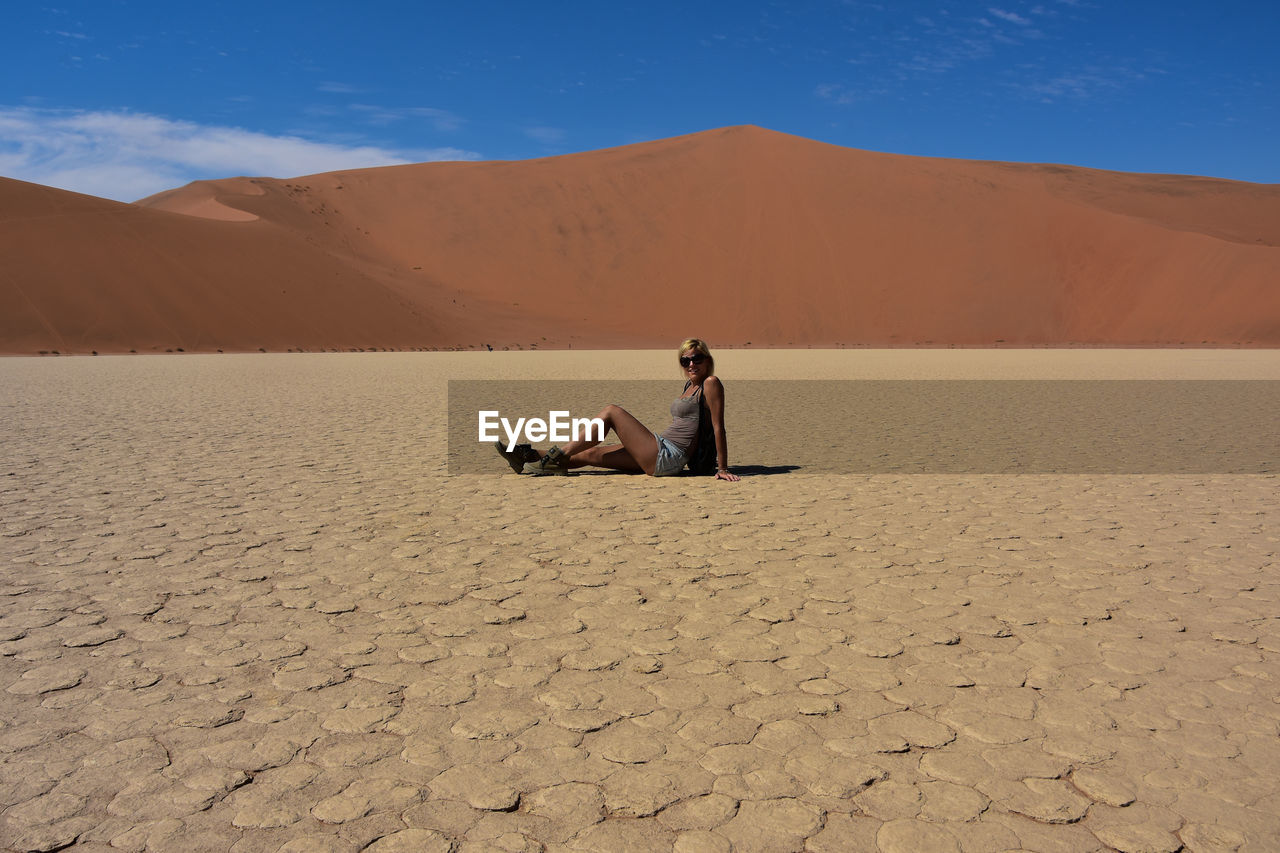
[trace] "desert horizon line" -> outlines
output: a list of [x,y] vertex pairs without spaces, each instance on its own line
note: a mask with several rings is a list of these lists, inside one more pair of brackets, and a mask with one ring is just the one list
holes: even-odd
[[[240,178],[284,180],[306,179],[318,175],[441,163],[460,164],[532,163],[741,129],[759,130],[847,150],[898,157],[968,163],[1076,169],[1107,174],[1192,178],[1268,187],[1280,184],[1219,175],[1206,171],[1139,170],[1058,159],[959,156],[945,153],[907,153],[880,146],[848,145],[810,137],[755,122],[711,126],[692,131],[622,143],[520,158],[486,156],[483,152],[444,147],[398,150],[370,145],[344,145],[287,134],[267,134],[234,126],[207,125],[128,110],[41,110],[34,107],[0,107],[0,118],[8,118],[10,125],[27,131],[27,143],[52,131],[38,131],[41,125],[32,118],[43,112],[58,118],[53,129],[66,133],[79,132],[87,119],[96,126],[105,125],[123,140],[122,148],[152,152],[149,162],[121,164],[98,152],[83,162],[65,163],[65,152],[55,151],[42,157],[39,164],[17,170],[20,175],[6,178],[131,205],[170,191],[205,182]],[[111,173],[149,171],[153,176],[144,179],[144,186],[125,197],[82,173],[99,165]],[[212,165],[228,159],[228,148],[267,167],[259,169],[217,169]],[[120,126],[140,125],[138,132],[158,137],[136,141]],[[100,147],[102,142],[70,141],[63,146],[71,150]],[[315,168],[296,171],[286,165],[293,162],[310,163]],[[163,173],[173,176],[171,183],[157,180]],[[205,165],[200,158],[212,158],[213,164]]]

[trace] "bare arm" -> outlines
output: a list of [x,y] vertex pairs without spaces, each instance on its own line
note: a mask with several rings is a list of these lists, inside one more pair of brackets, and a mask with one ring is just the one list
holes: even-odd
[[727,434],[724,422],[724,387],[717,377],[709,376],[704,383],[703,390],[712,420],[712,426],[716,447],[717,470],[716,478],[732,481],[741,479],[728,470]]

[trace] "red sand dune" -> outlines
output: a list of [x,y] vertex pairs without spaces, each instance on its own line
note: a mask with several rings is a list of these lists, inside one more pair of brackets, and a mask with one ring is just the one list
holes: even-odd
[[238,178],[200,182],[127,205],[0,178],[0,352],[110,352],[455,347],[663,347],[694,333],[718,345],[1211,345],[1280,346],[1280,187],[1192,177],[1136,175],[1065,167],[914,158],[841,148],[752,127],[736,127],[614,149],[522,162],[436,163],[330,173],[288,180]]

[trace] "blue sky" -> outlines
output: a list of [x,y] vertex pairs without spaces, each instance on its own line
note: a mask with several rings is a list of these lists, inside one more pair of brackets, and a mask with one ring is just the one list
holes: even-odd
[[1198,174],[1269,183],[1280,182],[1280,3],[1077,0],[946,2],[785,2],[508,3],[344,2],[278,0],[192,3],[124,0],[30,3],[12,0],[0,38],[0,174],[127,201],[197,179],[245,174],[287,177],[329,170],[439,159],[523,159],[615,146],[735,124],[753,124],[849,147],[927,156],[1060,163],[1115,170]]

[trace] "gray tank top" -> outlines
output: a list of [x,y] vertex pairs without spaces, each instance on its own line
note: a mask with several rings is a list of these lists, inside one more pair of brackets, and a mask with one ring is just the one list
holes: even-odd
[[700,401],[702,390],[699,386],[692,395],[679,397],[671,404],[670,411],[673,420],[671,425],[660,436],[670,441],[687,454],[695,442],[697,437],[700,414]]

